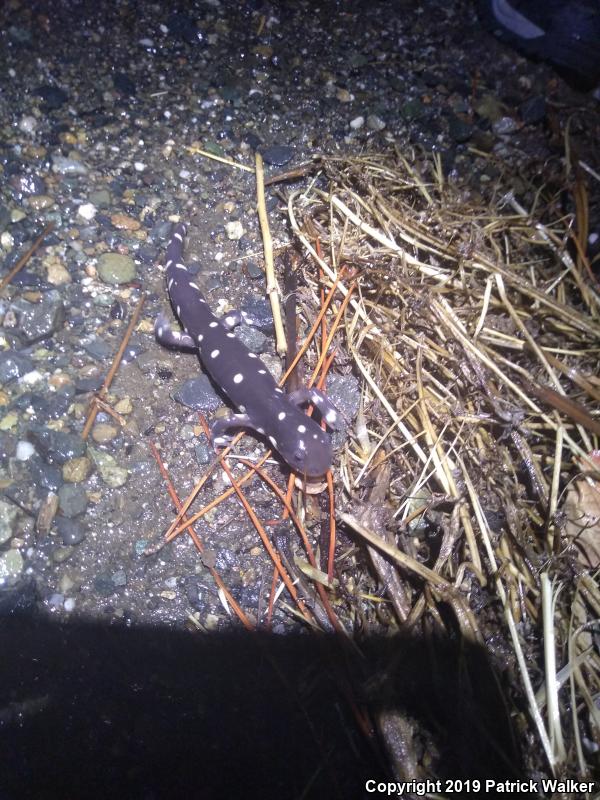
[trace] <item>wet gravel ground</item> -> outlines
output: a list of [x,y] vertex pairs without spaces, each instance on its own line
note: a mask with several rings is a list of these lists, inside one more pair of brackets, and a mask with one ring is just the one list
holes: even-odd
[[[0,8],[0,252],[6,273],[46,224],[53,223],[39,250],[3,293],[0,302],[0,575],[3,610],[40,611],[56,622],[103,622],[216,630],[231,624],[210,576],[189,539],[182,537],[150,558],[142,552],[167,529],[175,513],[149,446],[156,444],[181,497],[185,497],[212,456],[198,421],[198,409],[210,415],[222,401],[204,381],[195,356],[165,351],[153,339],[153,319],[167,304],[160,265],[173,220],[189,221],[188,257],[214,309],[252,306],[264,318],[261,328],[240,331],[277,371],[264,296],[253,175],[202,157],[199,147],[251,166],[258,147],[271,175],[319,153],[357,153],[366,148],[421,148],[439,153],[447,180],[461,185],[472,200],[492,198],[499,180],[527,205],[540,185],[560,187],[564,172],[564,123],[570,117],[571,148],[598,171],[599,105],[592,95],[571,87],[547,65],[525,60],[483,30],[471,2],[283,3],[196,2],[174,10],[162,3],[9,2]],[[259,620],[270,588],[271,569],[242,508],[230,500],[199,529],[216,566],[240,605]],[[106,401],[119,418],[100,412],[87,444],[80,439],[92,392],[100,387],[142,292],[147,294],[141,317]],[[289,240],[281,197],[273,190],[267,199],[276,243]],[[266,492],[256,487],[251,498],[266,520],[279,514]],[[224,489],[224,477],[218,473],[203,493],[204,502]],[[47,531],[39,517],[56,494],[57,510]],[[278,633],[293,623],[278,610],[272,627]],[[247,436],[242,451],[258,456],[263,446]],[[597,198],[591,197],[592,226],[598,218]]]

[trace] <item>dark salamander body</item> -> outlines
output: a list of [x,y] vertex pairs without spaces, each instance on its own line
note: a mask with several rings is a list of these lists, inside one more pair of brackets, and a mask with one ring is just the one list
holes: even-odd
[[266,437],[272,446],[294,470],[309,477],[319,477],[331,468],[332,452],[330,438],[320,425],[301,410],[300,405],[311,403],[316,406],[328,425],[334,428],[338,426],[339,414],[323,393],[316,389],[302,389],[289,395],[280,388],[260,358],[246,348],[232,330],[241,318],[238,312],[232,312],[220,320],[212,312],[201,291],[183,262],[183,242],[187,231],[184,224],[178,223],[166,251],[166,280],[171,303],[185,333],[174,332],[163,317],[157,319],[156,334],[158,341],[164,344],[198,351],[205,369],[240,412],[217,420],[210,426],[215,445],[226,444],[229,429],[249,428]]

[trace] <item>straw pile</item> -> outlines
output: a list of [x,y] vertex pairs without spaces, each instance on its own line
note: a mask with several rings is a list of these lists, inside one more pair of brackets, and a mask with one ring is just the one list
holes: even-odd
[[600,597],[596,578],[600,557],[600,458],[595,453],[600,435],[599,376],[600,323],[598,285],[581,244],[582,226],[573,234],[573,217],[559,216],[554,198],[547,198],[530,214],[509,194],[482,208],[444,182],[439,162],[396,154],[319,160],[319,175],[304,189],[289,195],[288,213],[296,238],[332,280],[341,266],[354,270],[359,286],[347,309],[336,361],[362,379],[361,411],[341,458],[342,491],[337,500],[341,518],[359,547],[348,547],[337,570],[353,576],[345,586],[355,598],[346,611],[366,631],[381,632],[459,629],[463,638],[487,648],[492,662],[508,668],[506,704],[519,722],[522,741],[539,745],[529,764],[547,774],[589,777],[600,730],[600,711],[594,701],[600,691],[600,661],[597,644]]

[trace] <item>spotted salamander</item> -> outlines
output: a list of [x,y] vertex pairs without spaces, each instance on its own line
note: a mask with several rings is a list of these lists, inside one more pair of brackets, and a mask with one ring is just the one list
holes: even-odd
[[183,244],[187,229],[183,223],[178,223],[166,251],[166,280],[171,305],[182,327],[182,332],[173,330],[164,315],[160,315],[155,326],[156,338],[163,345],[197,351],[207,372],[240,412],[215,420],[211,426],[212,441],[217,447],[227,444],[231,429],[250,429],[264,436],[292,469],[308,477],[319,477],[331,468],[332,448],[329,436],[318,423],[301,410],[302,405],[313,404],[331,429],[339,427],[339,414],[324,394],[317,389],[303,389],[287,394],[277,384],[264,363],[237,338],[232,329],[242,320],[239,312],[230,312],[220,320],[213,314],[199,287],[183,262]]

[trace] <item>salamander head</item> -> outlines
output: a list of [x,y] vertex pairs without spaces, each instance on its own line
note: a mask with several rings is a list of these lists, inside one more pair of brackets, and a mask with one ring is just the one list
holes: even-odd
[[315,421],[298,411],[285,427],[279,424],[276,437],[269,437],[271,443],[294,471],[309,478],[315,478],[323,476],[331,467],[333,455],[330,438]]

